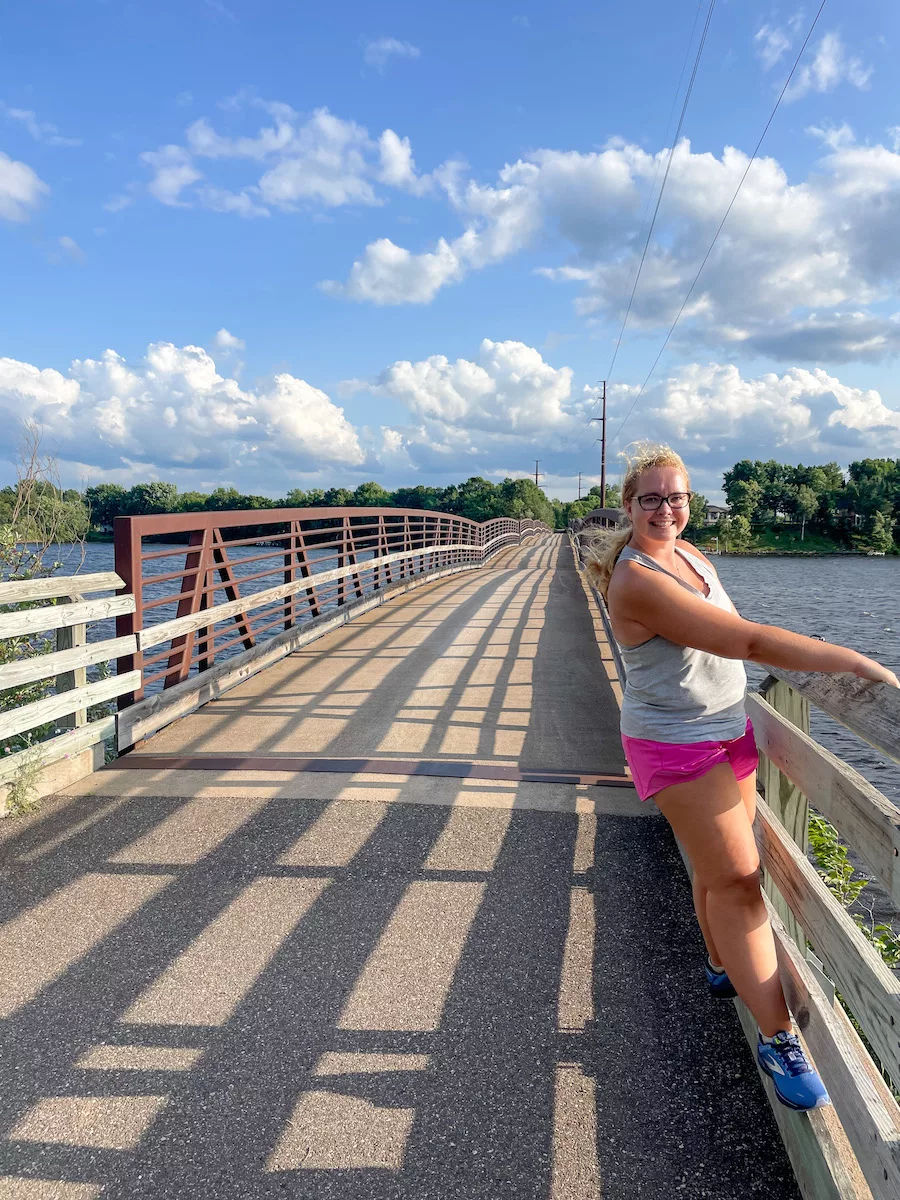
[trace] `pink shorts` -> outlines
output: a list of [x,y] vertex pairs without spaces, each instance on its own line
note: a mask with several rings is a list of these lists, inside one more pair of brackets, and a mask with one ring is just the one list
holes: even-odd
[[639,797],[645,801],[667,787],[699,778],[719,763],[729,763],[738,782],[747,777],[758,767],[758,754],[751,722],[748,717],[745,733],[732,741],[709,741],[693,743],[667,743],[622,736],[624,751]]

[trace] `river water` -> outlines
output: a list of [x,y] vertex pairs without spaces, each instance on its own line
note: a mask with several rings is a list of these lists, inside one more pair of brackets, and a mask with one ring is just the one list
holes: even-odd
[[[740,612],[745,618],[848,645],[900,672],[900,558],[832,557],[810,558],[720,556],[714,559],[718,574]],[[819,741],[858,770],[900,808],[900,765],[890,762],[836,722],[813,709],[812,731]],[[86,545],[83,572],[113,570],[113,546],[107,542]],[[64,573],[78,569],[81,547],[59,547]],[[162,559],[146,564],[158,573],[171,570],[177,559]],[[95,626],[91,631],[91,639],[112,636],[112,622],[109,629]],[[748,670],[752,687],[762,680],[764,672],[751,665]],[[254,546],[232,551],[233,559],[258,553]],[[272,585],[272,580],[261,580],[246,586],[247,593]],[[156,608],[147,614],[150,619],[166,619],[173,614]],[[160,591],[168,591],[172,585],[163,585]]]
[[[900,559],[839,556],[815,558],[721,556],[714,559],[719,576],[743,617],[852,647],[900,673]],[[835,721],[813,708],[811,712],[811,732],[822,744],[858,770],[900,808],[900,764],[889,761]],[[748,663],[751,687],[761,681],[766,672]]]

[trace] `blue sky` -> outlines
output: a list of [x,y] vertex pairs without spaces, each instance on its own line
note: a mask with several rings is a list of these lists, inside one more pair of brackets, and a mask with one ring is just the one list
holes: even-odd
[[[647,207],[664,174],[687,50],[688,73],[710,0],[476,4],[346,3],[331,9],[283,0],[44,0],[8,11],[0,57],[0,394],[2,475],[11,477],[17,421],[37,419],[68,483],[166,478],[185,488],[227,484],[275,495],[293,486],[424,483],[528,473],[540,458],[550,494],[574,498],[578,471],[597,477],[593,385],[607,373],[643,245]],[[900,343],[900,107],[894,66],[900,21],[895,4],[829,0],[769,134],[667,352],[610,453],[638,436],[665,437],[682,450],[706,494],[716,495],[723,468],[744,456],[812,462],[900,452],[900,402],[894,368]],[[673,320],[819,5],[750,5],[718,0],[640,284],[610,385],[610,434],[617,431]]]

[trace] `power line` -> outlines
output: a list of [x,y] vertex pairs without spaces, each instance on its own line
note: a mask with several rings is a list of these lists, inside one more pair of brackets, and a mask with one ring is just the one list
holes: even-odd
[[[706,40],[716,0],[710,0],[710,4],[681,111],[677,127],[670,148],[665,171],[637,270],[631,294],[606,377],[610,380],[631,311],[661,204],[678,140],[680,136]],[[697,20],[696,15],[691,35],[691,41]]]
[[[689,59],[700,14],[705,0],[698,0],[688,41],[686,45],[679,76],[669,113],[663,139],[663,144],[668,146],[670,132]],[[656,159],[653,181],[648,191],[641,220],[641,240],[646,236],[647,223],[655,194],[662,160],[661,153]]]
[[648,384],[690,299],[740,191],[758,154],[764,139],[771,125],[824,9],[827,0],[822,1],[796,57],[779,95],[751,156],[692,282],[683,302],[650,369],[633,402],[613,437],[612,441],[616,440],[630,417]]

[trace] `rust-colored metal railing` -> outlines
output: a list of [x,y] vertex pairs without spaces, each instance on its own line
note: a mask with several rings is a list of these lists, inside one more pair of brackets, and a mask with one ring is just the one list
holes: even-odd
[[499,518],[483,523],[440,512],[386,508],[312,508],[166,514],[115,519],[115,563],[126,592],[134,596],[136,610],[117,619],[118,636],[138,635],[138,650],[118,661],[118,672],[141,670],[141,687],[119,699],[122,709],[141,699],[147,689],[166,689],[212,667],[217,657],[251,649],[262,639],[413,576],[456,567],[478,566],[498,550],[549,529],[539,521]]

